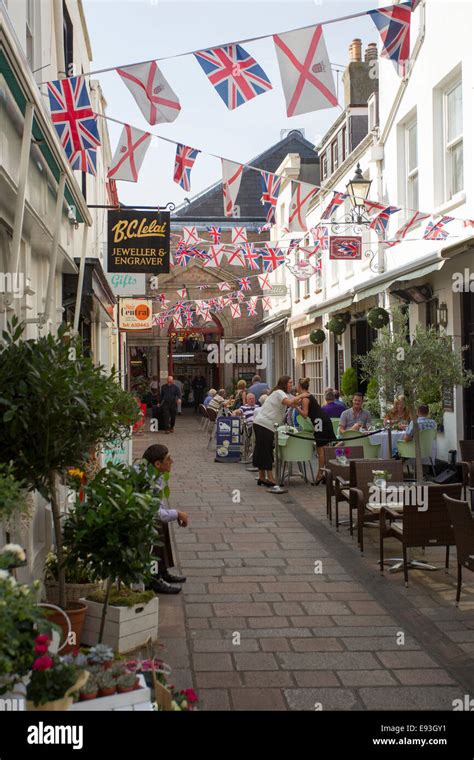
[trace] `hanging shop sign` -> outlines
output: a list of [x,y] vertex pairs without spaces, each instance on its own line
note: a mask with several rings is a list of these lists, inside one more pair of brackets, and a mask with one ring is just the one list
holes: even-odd
[[360,260],[362,257],[362,238],[359,236],[330,236],[329,257],[332,260]]
[[161,211],[151,212],[121,209],[108,211],[108,272],[135,273],[169,273],[170,259],[170,213]]
[[140,330],[152,330],[152,301],[149,299],[139,299],[121,298],[119,305],[119,328],[123,330],[129,330],[133,331]]
[[145,274],[129,274],[115,272],[117,273],[106,273],[107,279],[115,295],[120,296],[134,296],[145,295],[146,289]]
[[276,284],[271,286],[270,290],[266,290],[265,293],[266,296],[275,297],[286,297],[288,294],[288,286],[280,284]]

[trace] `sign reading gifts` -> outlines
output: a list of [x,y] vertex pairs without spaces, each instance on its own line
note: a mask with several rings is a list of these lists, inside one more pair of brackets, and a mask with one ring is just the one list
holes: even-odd
[[360,260],[362,257],[362,238],[359,236],[330,236],[329,253],[329,259],[334,260]]
[[121,298],[119,306],[119,328],[123,330],[152,330],[152,318],[153,314],[152,307],[152,301],[149,299],[143,299]]
[[125,209],[108,211],[108,272],[137,273],[168,273],[170,264],[170,212],[148,212]]

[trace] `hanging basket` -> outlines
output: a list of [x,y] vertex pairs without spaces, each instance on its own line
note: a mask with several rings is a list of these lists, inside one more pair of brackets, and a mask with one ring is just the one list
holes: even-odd
[[314,344],[315,345],[319,345],[323,343],[325,341],[326,337],[324,330],[320,329],[315,329],[317,330],[314,330],[310,333],[309,338],[310,342]]
[[390,320],[390,316],[388,312],[384,309],[380,307],[376,307],[371,309],[368,313],[367,317],[367,321],[370,327],[374,329],[378,330],[388,325]]
[[344,318],[338,317],[332,317],[329,321],[325,326],[328,330],[332,332],[336,335],[340,335],[344,333],[347,327],[347,324]]

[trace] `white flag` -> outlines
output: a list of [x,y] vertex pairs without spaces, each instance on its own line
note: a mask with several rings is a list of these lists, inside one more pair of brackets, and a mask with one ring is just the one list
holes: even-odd
[[193,245],[199,242],[200,239],[197,230],[196,226],[190,227],[183,226],[183,231],[184,245],[189,246]]
[[151,139],[151,134],[130,126],[126,123],[123,130],[108,173],[108,178],[136,182],[138,181],[138,174],[149,146]]
[[223,190],[224,212],[226,217],[232,217],[237,196],[239,191],[244,166],[228,160],[222,159]]
[[179,114],[181,108],[179,100],[155,62],[138,64],[123,68],[117,68],[116,70],[134,97],[137,104],[146,120],[152,125],[173,122]]
[[310,204],[318,191],[318,187],[307,183],[296,182],[292,182],[292,194],[289,215],[289,231],[306,231],[307,227],[306,219],[309,209]]
[[311,27],[273,36],[287,108],[287,113],[289,117],[336,106],[338,106],[333,75],[323,35],[322,25]]
[[247,243],[247,231],[246,227],[233,227],[231,234],[231,244],[243,244]]

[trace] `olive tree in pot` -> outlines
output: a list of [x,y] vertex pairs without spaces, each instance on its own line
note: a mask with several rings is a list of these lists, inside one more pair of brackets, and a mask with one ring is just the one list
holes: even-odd
[[61,326],[56,335],[50,334],[37,339],[23,340],[24,327],[14,316],[3,336],[0,349],[0,463],[12,462],[16,477],[26,483],[29,490],[37,490],[51,503],[58,563],[59,607],[66,608],[63,545],[61,525],[61,507],[58,489],[60,478],[64,480],[68,467],[81,465],[87,461],[90,449],[129,436],[130,426],[137,420],[137,409],[133,397],[122,389],[113,370],[109,376],[101,366],[95,366],[91,358],[84,355],[80,338],[71,336],[67,325]]
[[392,311],[392,327],[387,326],[379,330],[377,338],[369,352],[364,356],[356,357],[365,379],[376,378],[384,401],[389,401],[402,391],[405,396],[408,410],[413,421],[413,434],[416,456],[416,474],[418,482],[423,480],[423,472],[419,431],[417,420],[417,409],[424,399],[434,394],[441,396],[443,389],[457,385],[467,386],[474,380],[474,374],[463,367],[463,348],[455,346],[453,337],[437,331],[434,327],[426,328],[417,323],[412,335],[409,334],[408,317],[396,306]]
[[108,463],[83,490],[84,496],[83,502],[78,497],[64,524],[64,540],[76,557],[87,564],[95,575],[106,580],[106,589],[100,626],[99,643],[102,642],[112,584],[116,581],[127,585],[144,582],[152,578],[151,545],[161,545],[155,519],[163,495],[156,482],[156,472],[152,466],[143,464],[138,467]]

